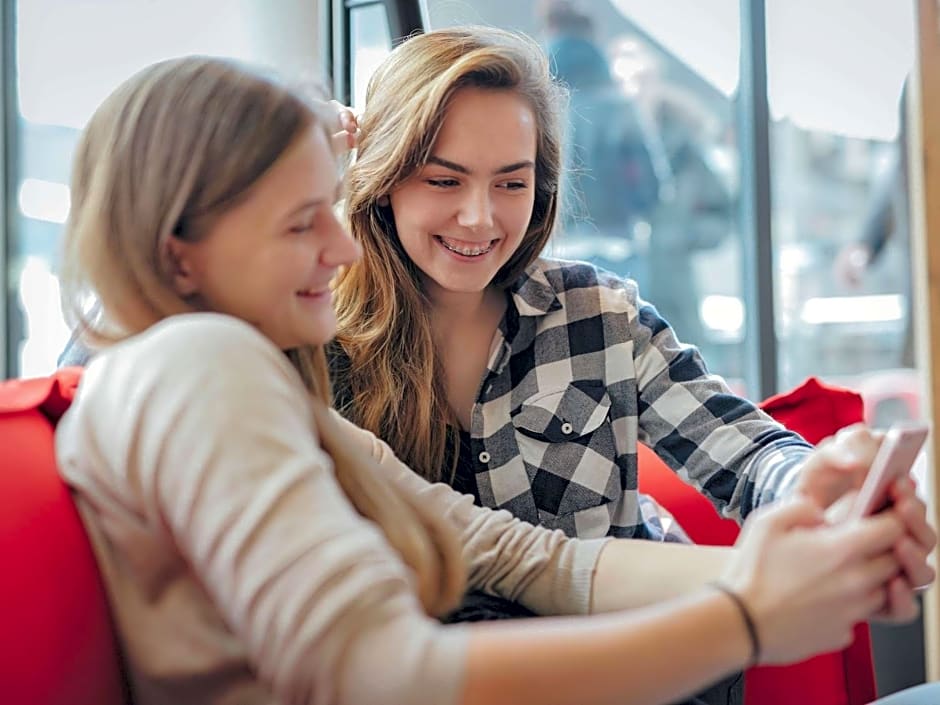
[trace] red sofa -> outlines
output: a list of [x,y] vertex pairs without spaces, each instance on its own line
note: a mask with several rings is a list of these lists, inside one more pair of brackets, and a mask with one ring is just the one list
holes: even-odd
[[[56,472],[53,448],[54,425],[72,401],[81,370],[65,369],[45,379],[0,382],[0,563],[5,567],[0,584],[0,701],[5,705],[120,705],[130,702],[104,591],[89,543],[69,493]],[[860,705],[876,697],[867,626],[859,626],[852,647],[789,667],[752,669],[746,673],[746,700],[749,705]],[[703,497],[682,482],[647,449],[641,448],[640,487],[658,498],[678,518],[698,543],[731,544],[738,532],[735,523],[721,519]],[[853,393],[826,387],[811,379],[795,392],[768,400],[764,409],[814,442],[861,417],[861,399]]]
[[[748,670],[745,675],[745,702],[749,705],[865,705],[876,698],[876,688],[869,628],[863,624],[856,627],[854,644],[842,651],[818,656],[798,664],[782,667],[759,667]],[[824,384],[811,377],[794,390],[768,399],[760,406],[770,415],[814,444],[844,427],[864,420],[863,400],[858,393]],[[707,499],[680,479],[648,448],[641,446],[639,456],[639,489],[657,498],[676,518],[696,543],[715,545],[732,545],[740,530],[735,522],[720,517]]]
[[47,379],[2,382],[0,389],[0,555],[4,578],[0,579],[0,701],[7,705],[120,705],[126,702],[126,693],[104,590],[96,566],[94,556],[75,507],[56,470],[53,441],[54,424],[71,402],[81,371],[72,368]]

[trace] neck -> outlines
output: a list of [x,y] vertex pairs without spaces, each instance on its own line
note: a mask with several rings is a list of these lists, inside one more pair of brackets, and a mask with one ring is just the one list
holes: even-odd
[[503,302],[503,295],[497,288],[490,286],[479,292],[459,292],[445,291],[432,283],[427,289],[431,305],[432,324],[439,332],[451,329],[490,321],[498,310],[501,313]]

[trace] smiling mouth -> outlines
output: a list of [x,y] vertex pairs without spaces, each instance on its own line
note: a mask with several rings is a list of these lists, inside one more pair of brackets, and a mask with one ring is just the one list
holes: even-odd
[[435,235],[435,239],[443,245],[447,250],[466,257],[480,257],[492,251],[499,239],[491,240],[485,243],[471,243],[445,238],[443,236]]

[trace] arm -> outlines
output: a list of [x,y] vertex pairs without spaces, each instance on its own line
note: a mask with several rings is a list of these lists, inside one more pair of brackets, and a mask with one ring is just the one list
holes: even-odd
[[[115,434],[106,421],[120,411],[131,437],[110,443],[158,530],[168,531],[231,630],[240,638],[257,672],[279,700],[292,703],[489,704],[538,702],[649,703],[672,699],[743,665],[750,651],[748,637],[731,604],[721,595],[701,594],[659,609],[581,619],[533,620],[514,625],[444,627],[422,615],[408,573],[376,529],[357,515],[336,484],[330,463],[310,431],[312,418],[303,389],[283,355],[247,325],[216,316],[198,315],[152,334],[140,356],[128,350],[92,370],[85,393],[100,436]],[[791,530],[796,523],[818,523],[817,516],[797,516],[792,504],[742,551],[748,558],[725,578],[751,604],[762,633],[767,661],[790,660],[837,645],[850,634],[850,625],[877,607],[864,598],[896,568],[880,559],[868,560],[896,539],[895,525],[889,516],[820,536]]]
[[628,316],[637,381],[640,440],[646,443],[672,468],[709,498],[724,516],[741,521],[756,507],[770,502],[789,491],[795,481],[799,467],[813,448],[796,434],[785,429],[750,402],[733,394],[720,377],[710,374],[697,349],[678,341],[673,331],[650,304],[640,299],[633,284],[625,281],[619,288]]
[[706,584],[719,580],[726,572],[737,550],[731,547],[703,546],[624,539],[608,541],[599,557],[594,578],[592,611],[597,613],[656,604],[698,593]]
[[[599,617],[583,623],[535,619],[540,631],[527,633],[505,622],[471,637],[465,703],[555,702],[608,703],[653,703],[681,699],[708,681],[745,665],[752,654],[740,613],[713,593],[703,592],[658,607]],[[860,524],[820,528],[821,513],[809,503],[792,502],[775,508],[745,526],[738,551],[722,577],[743,599],[755,623],[761,648],[759,662],[772,663],[788,662],[806,655],[808,644],[821,651],[845,647],[853,639],[850,625],[872,613],[884,600],[883,583],[898,567],[885,551],[901,533],[900,523],[886,516]],[[561,642],[572,649],[567,656],[555,647]],[[493,644],[482,641],[495,632],[499,639]],[[526,654],[520,663],[512,660],[513,653]],[[487,678],[473,679],[477,668]],[[863,568],[856,561],[868,555]]]
[[469,587],[518,602],[541,615],[578,614],[636,608],[692,593],[722,574],[734,549],[630,540],[607,539],[571,541],[560,531],[551,531],[521,521],[506,511],[496,511],[474,505],[471,497],[458,493],[444,483],[430,484],[400,462],[386,443],[337,414],[334,419],[343,427],[351,442],[358,443],[364,452],[370,452],[390,479],[445,512],[459,530],[469,571]]

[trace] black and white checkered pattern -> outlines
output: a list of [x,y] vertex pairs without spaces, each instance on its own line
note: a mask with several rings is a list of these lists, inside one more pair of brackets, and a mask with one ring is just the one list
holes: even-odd
[[680,343],[652,306],[640,299],[634,283],[584,263],[539,259],[509,291],[510,303],[473,413],[470,433],[476,483],[483,505],[507,509],[520,518],[584,538],[603,536],[679,539],[682,532],[662,524],[669,521],[637,493],[636,443],[646,443],[681,476],[705,494],[725,516],[740,520],[753,509],[786,491],[811,447],[748,402],[732,394],[722,379],[709,374],[696,348]]

